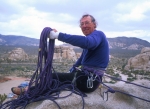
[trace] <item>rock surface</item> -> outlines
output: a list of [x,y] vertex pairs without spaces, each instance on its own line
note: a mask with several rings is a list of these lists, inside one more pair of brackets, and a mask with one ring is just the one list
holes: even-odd
[[[104,86],[102,89],[98,89],[94,92],[86,95],[89,95],[86,97],[84,97],[85,103],[84,109],[149,109],[150,105],[150,103],[139,99],[124,95],[124,94],[117,93],[117,92],[113,94],[111,93],[108,94],[108,101],[103,100],[100,93],[101,93],[105,90]],[[127,93],[132,94],[139,97],[150,100],[150,90],[142,88],[129,84],[121,83],[123,84],[106,84],[108,85],[116,90],[120,90]],[[72,94],[72,95],[66,98],[64,98],[56,100],[56,101],[62,109],[82,109],[83,104],[81,96],[74,94]],[[45,100],[43,101],[42,101],[34,103],[28,105],[26,109],[58,109],[57,105],[53,102],[49,100]],[[136,83],[149,87],[150,87],[150,81],[143,80],[141,81],[136,81]],[[62,91],[61,96],[64,96],[70,94],[70,92],[63,92]],[[105,98],[106,100],[106,96],[105,94]]]
[[9,52],[8,55],[8,59],[11,60],[15,61],[20,60],[27,60],[28,58],[28,56],[22,48],[15,48],[15,49]]
[[[59,45],[61,46],[55,46],[54,54],[53,59],[58,61],[58,59],[61,63],[62,59],[64,59],[74,61],[75,61],[80,57],[81,53],[75,53],[75,52],[72,47],[67,46],[63,46]],[[15,49],[9,52],[8,53],[7,59],[8,57],[8,59],[13,61],[24,60],[28,60],[29,58],[28,54],[21,48],[15,48]]]
[[137,55],[136,56],[129,59],[127,65],[125,67],[126,70],[130,70],[132,68],[136,70],[141,70],[150,71],[150,47],[144,47],[141,51],[141,53]]
[[55,49],[53,59],[56,60],[56,59],[62,61],[60,60],[65,59],[75,61],[77,60],[77,57],[78,59],[81,53],[78,53],[76,54],[72,47],[66,46],[55,46]]

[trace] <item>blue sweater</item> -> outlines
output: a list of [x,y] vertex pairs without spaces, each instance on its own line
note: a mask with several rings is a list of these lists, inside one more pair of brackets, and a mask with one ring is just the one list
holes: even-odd
[[75,64],[77,66],[81,65],[95,67],[102,68],[106,68],[108,64],[109,60],[109,47],[108,42],[104,33],[101,31],[94,30],[92,33],[85,37],[84,36],[76,35],[71,35],[63,33],[59,33],[58,40],[68,43],[74,46],[77,46],[83,48],[83,50],[82,54]]

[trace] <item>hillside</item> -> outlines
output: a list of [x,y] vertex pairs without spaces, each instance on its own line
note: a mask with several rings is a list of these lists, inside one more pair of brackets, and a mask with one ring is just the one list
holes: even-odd
[[[123,36],[121,37],[111,38],[107,38],[109,43],[109,48],[112,49],[117,49],[114,51],[118,50],[117,51],[119,50],[123,51],[121,50],[140,50],[144,47],[150,47],[150,43],[148,41],[133,37],[127,37]],[[25,46],[23,47],[28,46],[39,46],[39,39],[31,38],[23,36],[7,35],[1,35],[0,33],[0,45],[3,46]],[[68,46],[72,46],[77,52],[81,52],[81,50],[77,47],[73,46],[69,44],[64,44],[62,45]]]
[[117,48],[125,49],[136,50],[140,50],[144,47],[150,47],[150,43],[148,41],[133,37],[127,37],[123,36],[123,37],[109,38],[108,39],[110,47],[110,48],[114,48],[112,49]]
[[27,46],[38,46],[39,44],[39,39],[31,38],[23,36],[8,35],[1,35],[0,33],[0,45],[11,45],[18,46],[16,45]]
[[[123,36],[121,37],[111,38],[107,38],[107,39],[109,43],[109,48],[112,49],[120,49],[135,50],[140,50],[144,47],[150,47],[150,43],[148,41],[133,37],[127,37]],[[72,46],[69,44],[63,44],[66,46]],[[78,49],[76,47],[73,48]]]

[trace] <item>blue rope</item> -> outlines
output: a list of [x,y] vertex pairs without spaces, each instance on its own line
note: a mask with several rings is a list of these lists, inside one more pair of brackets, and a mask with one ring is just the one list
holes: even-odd
[[[69,96],[73,93],[80,95],[82,99],[82,103],[83,103],[82,109],[84,109],[84,99],[82,98],[86,96],[76,88],[72,81],[66,81],[62,83],[58,80],[60,79],[53,79],[52,76],[52,70],[55,73],[54,69],[52,68],[52,64],[54,51],[55,40],[50,40],[49,38],[49,43],[47,46],[47,38],[49,34],[52,29],[48,27],[45,27],[41,33],[40,40],[38,56],[38,59],[37,68],[34,74],[33,74],[29,83],[29,85],[28,89],[25,93],[21,95],[16,99],[9,101],[6,102],[1,105],[0,104],[0,109],[21,109],[25,109],[28,104],[38,101],[43,100],[50,100],[54,102],[58,107],[60,109],[62,109],[56,101],[56,99],[61,98],[65,98]],[[70,94],[67,95],[62,97],[59,96],[60,92],[64,90],[70,91]]]
[[109,77],[110,78],[118,81],[122,81],[126,83],[134,85],[148,89],[150,89],[150,87],[148,87],[141,85],[137,84],[127,81],[123,80],[119,78],[114,77],[107,75],[103,75]]
[[[139,97],[136,96],[128,93],[122,92],[124,91],[115,90],[108,86],[102,82],[102,84],[108,88],[107,91],[103,93],[103,100],[104,98],[104,93],[106,93],[107,95],[107,97],[106,102],[108,100],[108,92],[113,93],[117,92],[123,94],[136,98],[147,102],[150,102],[150,100],[149,100]],[[150,88],[142,85],[136,84],[131,82],[125,81],[121,79],[107,75],[103,75],[110,78],[114,80],[121,81],[125,82],[126,83],[138,86],[143,88],[150,89]]]

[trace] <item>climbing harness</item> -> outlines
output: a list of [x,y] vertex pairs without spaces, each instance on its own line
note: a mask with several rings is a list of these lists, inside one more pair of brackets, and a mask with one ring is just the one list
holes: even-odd
[[[102,81],[102,77],[105,71],[98,69],[97,69],[90,67],[84,66],[81,68],[81,72],[82,70],[86,75],[88,77],[87,82],[87,88],[93,88],[93,82],[95,81],[99,81],[100,84]],[[79,70],[79,69],[78,68],[78,70]]]

